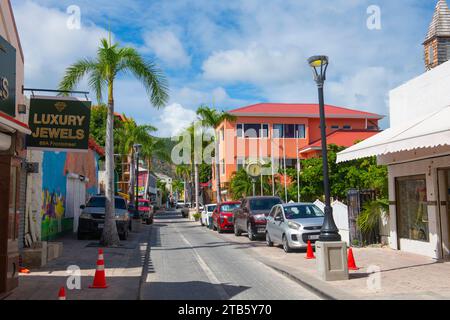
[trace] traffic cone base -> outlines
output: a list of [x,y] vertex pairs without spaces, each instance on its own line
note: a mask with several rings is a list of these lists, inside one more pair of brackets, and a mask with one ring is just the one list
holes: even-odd
[[312,259],[316,259],[311,243],[311,241],[308,241],[307,248],[307,254],[305,258],[306,259],[310,260]]
[[58,300],[66,300],[66,296],[65,289],[64,287],[61,287],[58,294]]
[[356,271],[360,269],[360,268],[357,267],[356,264],[354,257],[352,248],[349,248],[348,259],[348,269],[354,271]]
[[99,248],[99,254],[97,262],[97,266],[95,274],[93,284],[88,288],[95,289],[105,289],[109,287],[106,283],[105,265],[104,264],[103,250]]

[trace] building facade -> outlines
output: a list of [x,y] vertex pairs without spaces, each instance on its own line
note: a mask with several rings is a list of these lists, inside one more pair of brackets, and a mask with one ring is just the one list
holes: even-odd
[[[226,190],[232,178],[234,173],[245,167],[249,162],[258,161],[264,164],[271,163],[283,163],[286,158],[286,167],[295,168],[297,164],[297,159],[305,159],[319,156],[321,152],[320,142],[321,142],[319,105],[315,104],[283,104],[265,103],[250,106],[230,111],[237,118],[235,122],[225,121],[215,129],[219,138],[219,150],[220,172],[216,173],[213,165],[213,180],[212,187],[214,192],[216,188],[216,176],[220,173],[221,188]],[[332,142],[344,146],[350,146],[357,142],[379,133],[379,121],[384,117],[376,114],[327,105],[325,109],[327,116],[327,134],[332,138]]]
[[[450,259],[450,92],[448,86],[450,78],[450,41],[450,13],[446,1],[439,0],[424,45],[427,72],[390,91],[390,110],[391,128],[338,154],[338,161],[344,161],[371,156],[377,156],[379,164],[388,165],[389,177],[389,197],[390,207],[389,218],[390,232],[389,243],[391,248],[419,254],[438,259]],[[427,52],[433,58],[428,60]]]
[[0,1],[0,298],[18,286],[19,259],[21,238],[21,232],[23,223],[25,196],[26,162],[25,138],[30,132],[27,122],[27,111],[25,105],[25,98],[21,90],[24,83],[24,58],[17,30],[11,5],[9,0]]

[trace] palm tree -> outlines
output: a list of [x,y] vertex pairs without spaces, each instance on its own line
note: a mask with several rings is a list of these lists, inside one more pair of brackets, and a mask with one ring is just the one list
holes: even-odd
[[119,154],[124,155],[131,156],[130,167],[130,177],[128,191],[130,203],[134,203],[136,195],[135,194],[136,178],[135,158],[135,154],[133,148],[134,144],[141,144],[143,147],[143,149],[152,143],[151,131],[152,132],[158,131],[156,130],[158,129],[150,125],[137,125],[134,120],[130,119],[119,128],[115,129],[115,134],[119,137],[118,150]]
[[237,117],[228,113],[224,112],[220,112],[213,108],[209,108],[208,106],[201,106],[197,111],[197,115],[199,115],[203,125],[206,127],[214,129],[215,151],[215,161],[216,183],[216,189],[217,203],[221,203],[221,185],[220,181],[219,146],[219,138],[215,129],[221,124],[225,121],[236,121]]
[[102,39],[95,59],[88,58],[82,59],[76,62],[67,69],[63,78],[59,86],[59,90],[64,91],[69,91],[74,89],[85,76],[88,76],[89,86],[94,91],[99,102],[102,101],[102,94],[103,90],[107,90],[108,98],[108,110],[106,136],[106,146],[105,150],[106,158],[106,199],[105,226],[100,243],[105,246],[112,246],[120,243],[113,214],[115,210],[114,195],[114,136],[113,132],[114,122],[114,86],[117,76],[121,74],[131,73],[144,85],[151,103],[157,108],[162,107],[168,102],[168,88],[165,77],[159,69],[151,62],[145,61],[141,55],[133,48],[127,47],[121,47],[117,44],[111,44],[111,33],[108,40]]
[[186,204],[187,200],[187,191],[186,187],[189,180],[191,176],[191,168],[189,165],[183,164],[182,165],[178,165],[176,168],[176,174],[179,178],[183,179],[184,183],[184,198]]

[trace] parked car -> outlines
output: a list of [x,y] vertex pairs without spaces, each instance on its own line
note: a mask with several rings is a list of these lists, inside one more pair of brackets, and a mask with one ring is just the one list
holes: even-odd
[[184,207],[185,206],[185,202],[183,201],[178,201],[176,205],[176,209],[180,209]]
[[294,249],[307,247],[308,240],[313,244],[319,239],[320,233],[324,220],[324,212],[312,203],[296,203],[294,204],[288,204],[276,205],[272,210],[267,218],[266,237],[266,242],[268,246],[273,246],[273,243],[282,244],[285,252],[289,252]]
[[139,199],[138,204],[139,205],[138,209],[141,217],[144,222],[148,225],[152,224],[154,219],[154,213],[155,215],[154,209],[149,200],[141,199]]
[[220,233],[227,230],[233,230],[233,211],[241,205],[241,202],[236,201],[232,202],[225,202],[218,205],[215,209],[212,214],[213,222],[213,229],[216,230]]
[[248,197],[243,200],[241,206],[233,211],[234,218],[234,232],[236,236],[240,236],[243,232],[247,233],[250,240],[253,241],[260,237],[264,237],[266,230],[266,219],[274,205],[282,204],[281,198],[277,197],[268,196],[266,197]]
[[201,223],[202,226],[208,226],[209,228],[209,218],[212,217],[213,211],[216,209],[217,205],[218,204],[208,204],[210,205],[206,205],[204,209],[202,210]]
[[[81,206],[82,212],[79,218],[78,234],[78,239],[83,239],[87,236],[101,235],[103,231],[105,222],[105,208],[106,196],[92,196],[86,204]],[[121,197],[115,197],[115,215],[114,219],[116,223],[118,233],[121,240],[126,240],[128,237],[129,231],[131,227],[131,221],[126,200]]]

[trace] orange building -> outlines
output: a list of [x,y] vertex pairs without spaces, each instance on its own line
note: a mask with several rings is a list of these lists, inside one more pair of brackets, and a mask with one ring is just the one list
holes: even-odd
[[[227,188],[234,173],[243,168],[250,162],[257,161],[268,164],[273,163],[282,163],[285,157],[287,167],[296,168],[297,158],[304,159],[320,156],[321,150],[320,116],[318,104],[292,104],[262,103],[233,110],[229,112],[238,118],[235,122],[225,121],[216,128],[219,139],[220,179],[223,191]],[[359,141],[364,140],[380,132],[379,121],[384,117],[377,114],[328,105],[325,108],[328,139],[328,143],[348,147]],[[213,191],[215,191],[216,171],[213,165]]]

